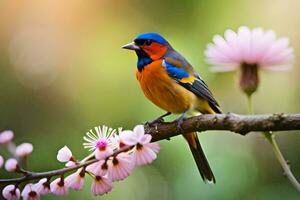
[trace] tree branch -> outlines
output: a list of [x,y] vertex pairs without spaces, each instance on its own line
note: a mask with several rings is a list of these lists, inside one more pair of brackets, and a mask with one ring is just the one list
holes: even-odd
[[196,131],[219,130],[225,130],[233,132],[241,135],[245,135],[251,132],[259,131],[260,132],[270,131],[274,132],[277,131],[281,131],[300,130],[300,114],[282,114],[284,113],[276,114],[252,115],[240,115],[232,113],[227,113],[225,114],[218,114],[214,115],[210,114],[201,115],[194,117],[189,118],[184,121],[180,127],[178,127],[176,122],[166,123],[161,123],[154,126],[145,126],[146,133],[151,134],[153,138],[153,141],[157,141],[173,137],[177,135]]
[[[215,115],[207,114],[189,118],[184,121],[180,127],[178,127],[176,122],[162,123],[153,126],[145,125],[145,134],[152,134],[152,142],[170,138],[182,134],[196,131],[217,130],[227,130],[241,135],[245,135],[250,132],[255,131],[265,132],[266,131],[279,131],[300,130],[300,114],[280,114],[258,115],[241,115],[231,113],[219,114]],[[19,178],[5,179],[0,179],[0,184],[20,183],[26,181],[37,180],[42,178],[60,175],[80,168],[91,164],[98,161],[92,157],[91,158],[82,163],[74,167],[66,168],[45,172],[27,172],[27,175]],[[116,155],[121,152],[129,150],[125,148],[117,151],[112,155]]]
[[[3,184],[16,184],[21,183],[25,181],[38,180],[38,179],[47,178],[60,175],[76,170],[80,168],[85,167],[98,161],[98,160],[93,157],[90,157],[89,159],[79,163],[80,164],[71,167],[54,170],[49,171],[45,172],[34,172],[26,171],[26,175],[23,176],[18,178],[2,179],[0,179],[0,185]],[[130,150],[131,147],[124,147],[124,148],[114,151],[114,153],[110,156],[115,156],[122,152],[124,152]]]

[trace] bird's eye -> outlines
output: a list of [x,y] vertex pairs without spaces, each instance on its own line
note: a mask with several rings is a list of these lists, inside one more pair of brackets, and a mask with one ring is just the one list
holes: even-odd
[[145,43],[145,45],[150,46],[152,43],[152,41],[150,40],[146,40]]
[[135,44],[139,45],[143,45],[145,41],[143,40],[134,40]]

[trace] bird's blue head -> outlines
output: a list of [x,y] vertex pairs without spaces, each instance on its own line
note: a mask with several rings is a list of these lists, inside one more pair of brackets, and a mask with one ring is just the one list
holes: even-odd
[[145,41],[149,40],[153,42],[156,42],[162,45],[168,45],[168,43],[166,39],[159,34],[158,33],[150,32],[146,32],[148,33],[143,33],[138,35],[134,40],[135,41]]
[[166,39],[165,39],[160,35],[158,33],[148,32],[147,33],[143,33],[138,35],[134,40],[134,41],[128,44],[123,46],[122,48],[126,49],[135,50],[136,53],[138,57],[138,67],[139,69],[143,69],[145,65],[149,64],[153,61],[161,59],[168,51],[168,50],[172,48]]

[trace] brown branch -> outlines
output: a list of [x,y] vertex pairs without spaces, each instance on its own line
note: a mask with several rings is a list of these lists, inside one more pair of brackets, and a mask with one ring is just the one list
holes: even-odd
[[[75,170],[80,168],[85,167],[98,161],[98,160],[93,157],[91,157],[91,158],[84,162],[77,165],[71,167],[54,170],[49,171],[45,172],[34,172],[26,171],[26,175],[23,176],[18,178],[2,179],[0,179],[0,185],[3,184],[5,185],[10,184],[16,184],[29,181],[42,179],[43,178],[49,178],[55,176],[61,175]],[[126,147],[115,151],[111,156],[115,156],[122,152],[128,151],[131,147]]]
[[[241,115],[230,113],[224,114],[210,115],[210,114],[193,117],[187,119],[182,123],[181,127],[178,127],[176,122],[166,123],[161,123],[154,126],[145,126],[145,130],[146,134],[151,134],[153,142],[170,138],[182,134],[196,131],[217,130],[227,130],[241,135],[245,135],[250,132],[255,131],[279,131],[300,130],[300,114],[280,114],[258,115]],[[91,164],[98,160],[92,158],[82,163],[73,167],[43,172],[27,172],[27,175],[19,178],[5,179],[0,179],[0,185],[3,184],[18,183],[41,179],[42,178],[56,176],[72,171]],[[121,152],[129,150],[126,148],[114,152],[114,156]]]
[[248,134],[250,132],[281,131],[300,130],[300,114],[275,114],[253,115],[240,115],[232,113],[228,113],[224,114],[217,114],[215,115],[207,114],[189,118],[184,121],[180,127],[178,127],[176,122],[158,124],[154,126],[146,126],[145,129],[146,133],[153,135],[153,141],[157,141],[173,137],[177,135],[196,131],[219,130],[225,130],[237,133],[237,134],[244,135]]

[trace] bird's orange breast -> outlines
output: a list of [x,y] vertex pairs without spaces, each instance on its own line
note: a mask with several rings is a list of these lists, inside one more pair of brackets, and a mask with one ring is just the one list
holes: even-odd
[[144,93],[147,98],[159,107],[169,112],[176,113],[181,113],[185,111],[194,107],[197,101],[197,97],[194,94],[178,84],[172,79],[170,78],[165,69],[162,65],[162,60],[157,60],[145,66],[143,70],[136,72],[136,76]]

